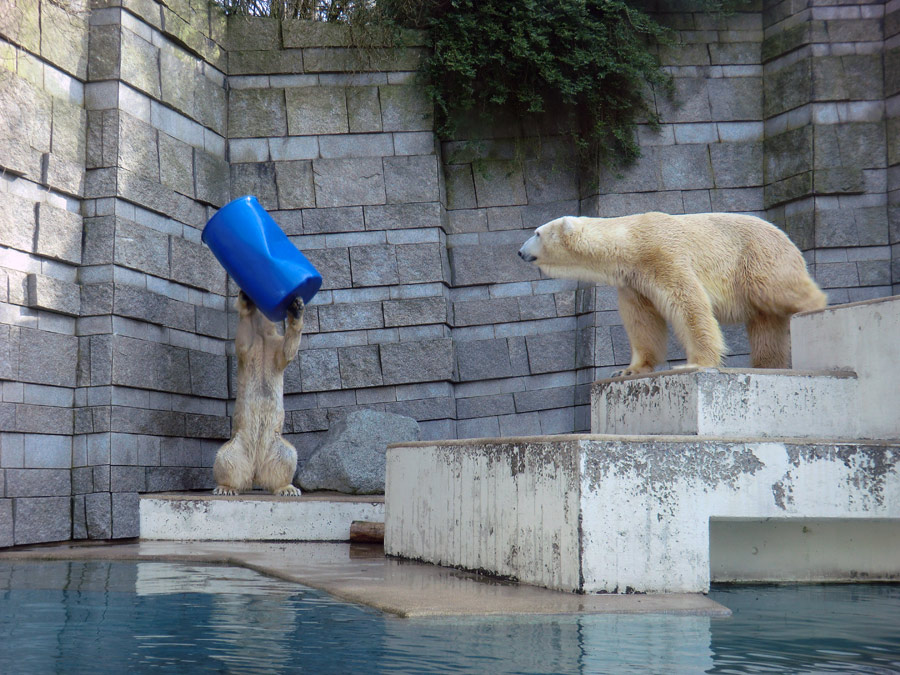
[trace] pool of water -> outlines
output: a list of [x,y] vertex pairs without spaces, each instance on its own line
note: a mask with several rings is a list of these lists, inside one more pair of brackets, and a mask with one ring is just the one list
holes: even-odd
[[0,673],[193,672],[276,673],[739,673],[900,672],[900,586],[868,585],[722,587],[709,595],[734,611],[731,618],[669,616],[581,615],[404,620],[340,601],[305,587],[272,579],[241,568],[152,562],[0,562]]

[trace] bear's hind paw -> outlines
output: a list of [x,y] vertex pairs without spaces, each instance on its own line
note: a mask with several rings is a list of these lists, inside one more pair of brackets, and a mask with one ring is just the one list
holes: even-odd
[[234,496],[239,494],[239,491],[235,489],[228,486],[218,485],[213,491],[214,496],[215,495]]
[[300,489],[293,485],[288,485],[273,491],[273,494],[280,496],[300,496],[302,493]]

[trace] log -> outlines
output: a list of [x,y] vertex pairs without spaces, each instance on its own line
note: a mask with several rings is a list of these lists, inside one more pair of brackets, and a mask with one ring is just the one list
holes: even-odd
[[350,528],[350,541],[357,543],[383,543],[385,526],[383,522],[361,521],[352,521]]

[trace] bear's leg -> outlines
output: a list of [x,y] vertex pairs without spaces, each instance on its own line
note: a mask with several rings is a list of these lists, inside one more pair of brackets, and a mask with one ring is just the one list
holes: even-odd
[[217,486],[212,492],[218,495],[234,495],[252,489],[252,468],[245,448],[239,436],[235,436],[221,447],[218,451],[214,462],[213,473]]
[[756,314],[747,324],[747,328],[751,351],[751,360],[753,368],[790,368],[790,317],[767,314]]
[[714,316],[709,298],[699,282],[688,282],[667,294],[667,304],[668,316],[672,323],[674,332],[685,348],[687,359],[686,367],[719,367],[725,348],[724,340],[719,325]]
[[628,368],[615,375],[633,375],[651,372],[655,365],[665,360],[667,347],[667,328],[665,319],[656,309],[647,297],[629,287],[618,287],[619,310],[630,342],[632,357]]
[[263,488],[270,490],[273,494],[287,496],[299,496],[302,492],[291,483],[296,470],[297,456],[295,448],[280,436],[276,435],[269,446],[260,456],[260,462],[256,472],[255,482]]

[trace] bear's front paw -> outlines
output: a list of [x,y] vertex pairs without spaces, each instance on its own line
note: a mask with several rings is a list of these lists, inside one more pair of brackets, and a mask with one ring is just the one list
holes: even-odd
[[293,319],[299,319],[303,314],[305,307],[305,303],[301,297],[296,297],[288,309],[288,311]]
[[241,316],[246,316],[253,312],[255,306],[253,302],[245,292],[241,290],[238,295],[236,304],[238,311]]
[[283,487],[279,489],[273,491],[273,494],[280,496],[301,496],[301,490],[295,486],[291,484]]
[[222,485],[218,485],[213,491],[214,496],[215,495],[234,496],[239,494],[239,491],[235,489],[228,486]]

